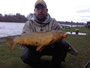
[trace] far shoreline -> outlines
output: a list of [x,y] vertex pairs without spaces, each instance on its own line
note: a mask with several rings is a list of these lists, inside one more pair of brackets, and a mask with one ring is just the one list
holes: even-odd
[[0,22],[1,23],[26,23],[24,22]]

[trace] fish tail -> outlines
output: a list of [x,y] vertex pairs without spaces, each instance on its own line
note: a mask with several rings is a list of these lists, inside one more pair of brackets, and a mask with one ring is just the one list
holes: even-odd
[[14,47],[13,38],[9,37],[7,37],[5,41],[10,45],[10,51],[11,53]]

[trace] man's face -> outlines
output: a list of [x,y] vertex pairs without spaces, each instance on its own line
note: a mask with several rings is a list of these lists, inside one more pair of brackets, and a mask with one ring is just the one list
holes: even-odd
[[46,16],[48,11],[47,7],[46,9],[43,5],[38,5],[34,10],[34,12],[37,18],[40,20],[44,19]]

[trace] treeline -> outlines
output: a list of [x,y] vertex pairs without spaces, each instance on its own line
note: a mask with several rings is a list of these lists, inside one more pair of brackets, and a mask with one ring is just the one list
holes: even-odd
[[6,15],[4,15],[0,14],[0,22],[26,22],[27,20],[27,18],[25,16],[20,14],[21,13],[17,13],[14,15],[9,14],[11,15],[4,14]]

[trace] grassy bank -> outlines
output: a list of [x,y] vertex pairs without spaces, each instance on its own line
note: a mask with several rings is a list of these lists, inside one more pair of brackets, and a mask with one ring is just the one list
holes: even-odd
[[[87,32],[87,35],[86,36],[74,35],[70,35],[64,40],[67,40],[72,46],[73,47],[77,49],[79,53],[77,56],[74,56],[68,53],[66,58],[65,67],[63,68],[83,68],[83,67],[86,63],[89,59],[90,61],[90,29],[84,28],[82,28],[81,32]],[[24,64],[20,58],[21,54],[22,54],[22,50],[21,50],[20,46],[16,46],[11,54],[9,51],[9,46],[4,42],[0,42],[0,68],[30,68],[28,65]],[[64,31],[72,31],[76,28],[72,28],[70,29],[64,29]],[[49,61],[50,57],[43,57],[44,59],[48,59]]]

